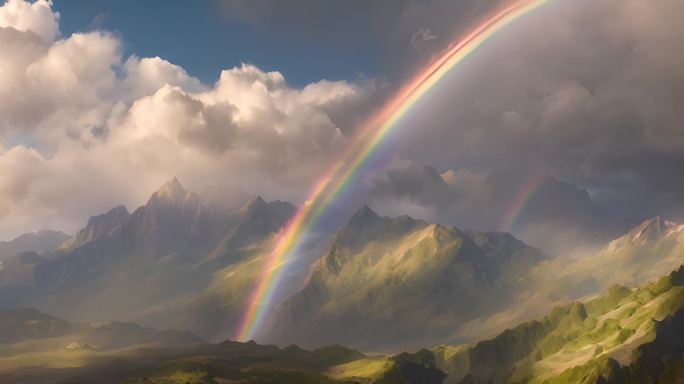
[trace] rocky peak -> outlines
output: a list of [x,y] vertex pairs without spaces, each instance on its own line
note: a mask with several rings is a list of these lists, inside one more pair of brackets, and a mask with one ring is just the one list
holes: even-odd
[[646,220],[629,232],[628,236],[632,241],[645,242],[658,240],[668,235],[677,225],[676,223],[666,220],[658,216],[651,219]]
[[88,221],[87,225],[77,233],[71,246],[76,246],[109,234],[112,230],[125,222],[130,215],[125,206],[120,205],[105,213],[96,216],[92,216]]
[[242,210],[245,212],[254,212],[267,206],[267,204],[263,199],[261,196],[257,195],[249,200],[247,202],[243,207]]
[[164,184],[155,192],[151,195],[149,202],[155,202],[160,201],[174,203],[179,203],[184,201],[188,199],[193,194],[185,190],[176,177],[175,177]]
[[347,226],[350,227],[363,227],[372,224],[377,221],[380,217],[377,213],[372,210],[368,205],[364,204],[350,219]]

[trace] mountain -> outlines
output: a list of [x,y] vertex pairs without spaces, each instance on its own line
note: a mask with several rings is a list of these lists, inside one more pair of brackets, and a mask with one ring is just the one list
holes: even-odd
[[629,286],[639,285],[663,275],[684,263],[684,225],[679,224],[658,217],[644,221],[623,235],[611,241],[597,251],[588,253],[578,258],[559,258],[540,264],[528,278],[537,282],[536,290],[549,291],[549,295],[556,297],[566,297],[574,299],[598,293],[617,283]]
[[[548,175],[530,184],[530,178],[512,172],[496,171],[486,177],[482,192],[489,207],[499,207],[493,210],[495,215],[490,221],[490,225],[498,225],[502,217],[514,212],[515,216],[507,229],[524,241],[554,254],[563,254],[574,250],[579,245],[586,246],[590,245],[599,246],[624,232],[626,228],[624,224],[594,202],[586,190]],[[518,198],[524,197],[522,203]]]
[[21,235],[14,239],[9,241],[0,241],[0,261],[21,252],[34,252],[40,254],[45,254],[55,250],[59,247],[59,245],[70,237],[61,232],[49,230],[34,232]]
[[296,342],[302,345],[316,345],[342,342],[353,347],[376,350],[409,346],[450,337],[461,324],[496,311],[515,298],[519,275],[547,258],[541,252],[504,233],[464,232],[456,228],[431,224],[405,216],[395,218],[381,217],[365,205],[349,220],[348,225],[336,234],[328,251],[316,264],[303,288],[281,305],[266,340],[277,342]]
[[130,214],[124,206],[117,206],[106,213],[91,217],[88,221],[87,225],[83,229],[79,230],[75,236],[62,244],[61,248],[66,249],[71,249],[104,236],[108,236],[111,231],[121,226],[128,218]]
[[[138,359],[142,362],[146,361],[144,351],[148,349],[159,349],[170,353],[200,345],[207,345],[204,341],[188,332],[169,330],[160,330],[131,323],[114,322],[96,323],[72,322],[46,314],[32,308],[22,308],[0,311],[0,382],[75,382],[69,379],[70,370],[79,370],[90,371],[105,363],[115,365],[125,363],[126,359]],[[101,382],[107,378],[98,374],[83,382]]]
[[96,323],[72,322],[41,312],[33,308],[16,308],[0,311],[0,358],[19,355],[23,353],[40,351],[45,353],[52,346],[74,350],[81,346],[91,349],[103,351],[122,348],[132,345],[152,345],[165,346],[201,343],[201,339],[188,332],[169,330],[162,331],[153,328],[143,327],[133,323],[115,322]]
[[38,339],[61,336],[70,333],[72,329],[71,324],[66,321],[40,312],[34,309],[28,308],[19,308],[21,309],[5,310],[0,311],[0,344],[10,343],[20,341],[27,339]]
[[682,335],[684,327],[684,265],[676,271],[654,282],[632,289],[615,284],[603,295],[584,302],[574,302],[557,308],[541,320],[531,321],[505,331],[491,339],[470,345],[437,347],[431,350],[436,366],[448,374],[446,383],[676,383],[684,371],[684,345]]
[[[293,213],[294,206],[280,201],[267,203],[259,197],[252,198],[241,209],[231,210],[206,202],[196,194],[187,190],[174,178],[155,191],[145,204],[129,214],[124,207],[117,207],[104,214],[92,217],[84,228],[57,251],[49,255],[21,254],[6,259],[0,272],[0,302],[4,308],[23,306],[35,307],[55,315],[93,321],[124,320],[169,328],[179,323],[185,329],[197,329],[206,331],[200,336],[211,338],[213,329],[224,331],[229,327],[225,322],[212,329],[203,326],[203,318],[214,315],[215,308],[187,305],[204,297],[222,271],[244,262],[253,261],[264,253],[277,232]],[[234,307],[221,309],[230,311],[224,316],[229,319],[237,318],[241,312],[243,296],[234,298],[238,304]],[[245,293],[251,287],[252,281],[239,276],[233,284]]]

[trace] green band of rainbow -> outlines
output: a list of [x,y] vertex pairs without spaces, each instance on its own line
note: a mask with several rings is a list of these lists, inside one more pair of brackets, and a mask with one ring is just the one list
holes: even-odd
[[522,183],[517,190],[509,207],[505,212],[500,225],[501,231],[512,232],[516,227],[516,225],[525,211],[528,204],[547,178],[548,173],[545,170],[534,174]]
[[315,224],[331,203],[349,183],[356,179],[356,175],[374,151],[408,111],[443,77],[491,37],[510,23],[544,4],[550,0],[518,0],[510,3],[494,14],[469,33],[455,42],[404,86],[367,122],[357,132],[342,155],[315,184],[304,203],[278,234],[273,249],[267,256],[267,260],[254,289],[247,302],[247,306],[235,335],[235,339],[243,341],[251,339],[262,324],[269,309],[273,293],[277,287],[289,254],[295,250],[306,231]]

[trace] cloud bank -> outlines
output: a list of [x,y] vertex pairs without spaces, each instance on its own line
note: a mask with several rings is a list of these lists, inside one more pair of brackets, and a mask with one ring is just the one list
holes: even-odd
[[[175,175],[193,190],[220,183],[241,196],[245,192],[296,201],[345,143],[350,132],[405,76],[499,3],[495,1],[380,1],[365,9],[364,2],[324,2],[302,0],[294,3],[311,11],[305,14],[278,1],[221,1],[228,15],[285,38],[310,38],[314,47],[323,41],[345,50],[362,43],[377,45],[399,80],[389,85],[376,80],[320,81],[301,87],[291,87],[281,73],[264,71],[248,64],[224,70],[215,84],[203,84],[180,67],[163,59],[122,55],[122,40],[104,30],[60,36],[58,18],[49,1],[10,0],[0,7],[0,194],[0,238],[51,226],[73,231],[89,215],[123,202],[133,208],[161,183]],[[684,128],[684,50],[684,25],[676,18],[684,12],[684,3],[676,0],[554,1],[499,33],[426,96],[403,121],[387,147],[396,159],[384,170],[378,170],[366,180],[367,198],[383,206],[386,213],[406,213],[469,227],[495,227],[506,204],[482,198],[489,176],[499,170],[525,176],[542,171],[586,189],[593,200],[619,217],[635,218],[659,214],[675,220],[684,220]],[[506,197],[515,191],[496,191]]]
[[39,1],[31,4],[20,0],[11,0],[0,7],[0,116],[0,229],[0,235],[9,237],[25,231],[52,226],[74,231],[87,216],[123,202],[134,207],[165,180],[177,175],[188,186],[199,189],[209,184],[219,184],[272,197],[296,198],[327,163],[326,159],[345,143],[343,132],[357,117],[358,102],[377,90],[378,85],[372,82],[319,81],[300,88],[292,88],[279,72],[267,72],[248,64],[223,71],[215,85],[205,85],[176,65],[160,58],[123,57],[121,40],[105,30],[76,34],[60,39],[58,28],[59,15],[51,10],[51,2]]

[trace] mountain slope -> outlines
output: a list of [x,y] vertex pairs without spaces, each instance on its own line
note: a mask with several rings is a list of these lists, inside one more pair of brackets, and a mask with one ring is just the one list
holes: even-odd
[[73,323],[30,309],[14,309],[0,312],[0,323],[3,327],[0,337],[0,382],[33,383],[95,382],[101,383],[139,382],[150,383],[214,383],[218,382],[287,383],[343,383],[324,375],[331,367],[366,358],[362,353],[337,346],[331,346],[311,351],[292,346],[283,349],[249,343],[226,342],[218,344],[208,344],[190,333],[169,330],[165,331],[143,327],[132,323],[110,322],[102,324]]
[[426,223],[406,216],[395,218],[381,217],[364,205],[335,237],[326,255],[319,260],[305,286],[281,306],[274,322],[274,326],[267,340],[292,341],[306,345],[313,345],[340,342],[359,348],[383,348],[412,345],[429,340],[439,340],[453,333],[459,324],[493,311],[514,294],[512,289],[520,273],[543,260],[541,252],[522,243],[509,235],[478,232],[465,233],[455,228]]
[[661,375],[669,375],[681,368],[684,361],[684,344],[672,336],[680,335],[684,322],[684,266],[652,284],[632,289],[617,285],[612,286],[605,295],[585,302],[575,302],[555,309],[543,319],[526,323],[504,332],[492,339],[469,346],[441,346],[432,350],[439,368],[448,373],[446,383],[488,383],[492,382],[531,383],[549,383],[650,382]]
[[111,231],[121,226],[130,215],[127,209],[123,206],[117,206],[106,213],[91,217],[88,221],[87,225],[82,229],[72,238],[62,244],[61,248],[66,249],[74,248],[90,241],[109,235]]
[[27,252],[35,252],[39,254],[49,253],[56,250],[61,244],[70,237],[61,232],[49,230],[38,231],[38,232],[23,234],[12,240],[8,241],[0,241],[0,262],[4,259],[12,256],[18,253]]
[[0,312],[0,319],[11,319],[16,323],[39,321],[56,321],[67,324],[69,328],[53,334],[43,334],[39,339],[30,334],[24,338],[0,343],[0,382],[61,383],[67,382],[128,383],[302,383],[306,384],[367,383],[368,368],[375,365],[378,376],[371,381],[377,384],[440,384],[446,375],[434,366],[434,361],[417,361],[405,354],[392,357],[370,357],[359,352],[336,345],[306,351],[292,344],[284,349],[271,345],[259,345],[253,342],[241,343],[228,341],[217,344],[208,344],[187,332],[165,331],[142,327],[132,323],[111,322],[103,324],[71,323],[33,310],[24,309]]
[[[129,214],[123,206],[89,219],[87,226],[57,252],[49,255],[23,254],[7,260],[0,271],[0,302],[4,307],[21,306],[32,306],[60,316],[74,317],[90,321],[103,321],[112,319],[133,320],[141,323],[172,328],[179,324],[185,329],[205,330],[204,337],[213,337],[207,332],[214,331],[196,323],[216,308],[187,306],[187,302],[203,296],[219,272],[231,266],[260,256],[263,245],[268,243],[293,212],[294,206],[281,202],[268,203],[257,197],[246,203],[241,209],[230,211],[205,202],[197,194],[185,190],[174,178],[153,193],[146,204]],[[241,308],[220,308],[230,312],[224,315],[229,320],[239,315]],[[240,284],[248,286],[252,282],[241,280]]]
[[684,262],[684,226],[658,217],[645,221],[622,236],[617,238],[595,252],[578,259],[560,258],[539,265],[529,278],[537,282],[536,290],[549,291],[549,295],[555,297],[567,297],[574,299],[601,292],[613,284],[617,283],[629,286],[635,286],[657,278],[676,268]]

